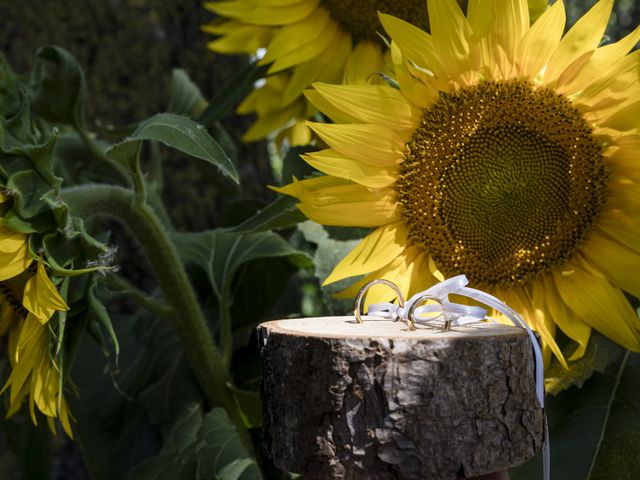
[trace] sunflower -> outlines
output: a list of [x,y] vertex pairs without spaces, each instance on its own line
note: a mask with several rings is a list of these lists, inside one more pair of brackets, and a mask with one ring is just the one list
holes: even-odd
[[[466,16],[453,0],[429,0],[430,34],[394,16],[380,14],[380,20],[392,42],[393,81],[382,85],[314,85],[307,95],[336,124],[310,123],[310,127],[330,148],[306,155],[304,160],[326,175],[293,182],[277,190],[300,199],[299,207],[310,219],[325,225],[368,227],[374,229],[335,268],[325,283],[363,275],[342,295],[353,296],[364,283],[379,277],[396,282],[407,297],[446,277],[465,273],[473,286],[496,295],[522,314],[542,336],[546,362],[554,354],[562,364],[567,364],[554,338],[558,326],[577,346],[570,360],[582,357],[593,329],[631,350],[640,351],[640,321],[622,291],[640,298],[640,227],[636,220],[640,207],[640,50],[629,54],[640,38],[640,27],[617,43],[601,46],[613,1],[598,1],[564,36],[565,9],[558,0],[531,25],[525,0],[470,1]],[[372,290],[371,302],[383,300],[388,290]]]
[[[245,141],[259,140],[274,131],[287,127],[284,133],[293,145],[309,144],[310,132],[303,121],[318,112],[303,98],[302,92],[314,82],[361,84],[373,81],[383,81],[380,77],[372,79],[372,74],[385,71],[384,60],[387,49],[379,34],[383,30],[377,15],[379,11],[407,20],[422,28],[428,28],[428,13],[424,6],[426,0],[230,0],[204,3],[206,8],[223,18],[204,26],[203,31],[220,36],[207,45],[212,51],[227,54],[255,54],[258,49],[266,49],[260,65],[270,64],[267,81],[262,87],[252,92],[238,109],[239,113],[247,114],[253,112],[257,113],[257,120],[244,136]],[[532,14],[538,14],[546,5],[546,0],[530,0]],[[468,2],[459,0],[460,5]]]
[[[11,367],[11,373],[0,393],[10,389],[10,404],[7,417],[16,413],[27,397],[32,421],[36,423],[35,407],[46,416],[51,429],[55,434],[54,419],[59,417],[65,431],[72,437],[68,407],[63,395],[60,372],[51,351],[51,336],[48,322],[56,311],[68,310],[68,307],[48,277],[43,263],[34,259],[28,248],[28,235],[14,231],[0,223],[0,335],[8,337],[8,350]],[[0,204],[7,198],[0,193]]]

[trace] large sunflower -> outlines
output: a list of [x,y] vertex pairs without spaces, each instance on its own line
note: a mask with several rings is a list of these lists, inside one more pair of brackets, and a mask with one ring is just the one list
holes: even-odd
[[[582,356],[593,328],[630,350],[640,351],[640,321],[622,291],[640,297],[640,226],[636,221],[640,208],[640,51],[629,53],[640,38],[640,28],[616,43],[599,47],[611,12],[612,0],[599,1],[563,36],[565,17],[563,2],[558,0],[530,27],[526,0],[470,1],[466,17],[454,0],[429,0],[430,35],[396,17],[382,14],[380,19],[393,44],[394,81],[384,85],[335,86],[319,83],[307,96],[337,124],[309,124],[330,148],[305,156],[306,161],[327,175],[291,183],[279,190],[300,199],[299,208],[312,220],[328,225],[371,227],[376,229],[337,265],[325,283],[365,275],[344,293],[351,296],[370,279],[386,278],[397,283],[405,295],[412,295],[440,279],[465,273],[473,286],[495,294],[525,316],[542,336],[547,361],[552,351],[564,364],[564,359],[554,340],[556,326],[579,345],[571,359]],[[371,301],[380,301],[387,290],[372,290]]]
[[[317,111],[302,97],[303,90],[315,82],[360,84],[370,82],[372,73],[385,71],[383,58],[387,48],[378,34],[383,30],[376,13],[383,12],[408,21],[422,28],[428,28],[428,11],[424,8],[425,0],[230,0],[205,3],[205,7],[223,18],[203,27],[204,31],[221,36],[207,45],[215,52],[229,54],[255,54],[258,49],[265,48],[266,53],[259,63],[264,65],[271,64],[268,72],[270,76],[262,87],[252,92],[237,110],[241,113],[257,113],[257,120],[244,136],[245,141],[259,140],[272,132],[288,125],[287,134],[292,144],[308,144],[311,134],[303,122]],[[546,0],[530,0],[531,10],[536,13],[547,4]]]
[[[9,389],[10,404],[7,417],[17,412],[27,398],[32,421],[37,424],[35,406],[46,417],[50,427],[55,433],[54,420],[58,416],[67,434],[72,435],[67,404],[63,394],[61,376],[51,347],[52,337],[48,323],[56,311],[68,310],[67,306],[47,275],[44,265],[30,254],[28,246],[29,235],[14,231],[2,224],[0,218],[0,336],[8,336],[8,352],[11,368],[11,373],[0,394]],[[6,197],[0,191],[0,203],[5,203]]]

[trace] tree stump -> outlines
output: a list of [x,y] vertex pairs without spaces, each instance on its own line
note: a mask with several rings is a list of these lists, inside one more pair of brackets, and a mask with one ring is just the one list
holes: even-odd
[[529,337],[523,329],[491,323],[481,323],[454,327],[448,332],[421,326],[413,333],[401,322],[370,320],[358,325],[352,317],[323,317],[272,321],[261,324],[258,329],[263,371],[262,396],[264,415],[264,450],[278,468],[302,474],[306,480],[315,479],[385,480],[390,479],[453,479],[486,474],[524,463],[542,449],[544,437],[544,418],[535,393],[534,356]]

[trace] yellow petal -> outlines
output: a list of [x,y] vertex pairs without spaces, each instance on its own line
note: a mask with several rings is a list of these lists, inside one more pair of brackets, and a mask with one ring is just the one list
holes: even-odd
[[416,128],[422,118],[422,111],[410,104],[404,96],[398,90],[385,85],[355,85],[343,86],[318,83],[313,86],[323,97],[335,107],[354,117],[360,122],[379,125],[395,130],[407,130]]
[[[318,50],[322,51],[327,45],[331,41],[331,37],[326,38],[326,34],[330,33],[328,26],[336,24],[329,17],[329,13],[324,9],[318,9],[308,16],[294,23],[280,28],[268,46],[265,56],[259,61],[262,66],[273,62],[277,62],[269,69],[269,73],[274,73],[288,67],[275,67],[278,62],[301,49],[305,49],[317,52]],[[310,58],[316,55],[312,54]]]
[[[235,25],[233,30],[221,37],[207,43],[207,47],[212,51],[225,54],[238,54],[242,53],[249,54],[254,54],[260,48],[266,47],[271,39],[273,32],[273,28],[269,27],[262,27],[254,25],[249,25],[238,22],[233,22]],[[212,31],[208,29],[210,33],[217,33]]]
[[517,46],[529,29],[529,14],[527,0],[511,0],[507,2],[495,2],[493,15],[494,19],[493,28],[497,41],[503,48],[510,59],[513,59]]
[[413,62],[419,66],[428,69],[437,74],[441,72],[441,63],[440,56],[437,54],[432,37],[427,33],[407,22],[387,14],[379,13],[379,18],[384,28],[391,38],[398,46],[402,52],[403,57]]
[[467,7],[467,19],[473,33],[473,39],[476,41],[487,36],[491,33],[494,19],[494,0],[469,0]]
[[47,322],[56,310],[68,310],[69,308],[56,289],[48,277],[43,263],[39,262],[36,275],[30,278],[27,282],[25,286],[23,302],[24,307],[30,312],[43,324]]
[[251,5],[236,1],[210,2],[206,4],[207,9],[223,17],[241,20],[244,22],[259,25],[287,25],[298,21],[310,15],[316,8],[320,0],[304,0],[297,3],[286,5],[267,6]]
[[[320,55],[327,50],[335,36],[339,33],[338,25],[334,22],[327,22],[326,27],[321,31],[319,36],[314,41],[297,46],[294,50],[282,55],[278,55],[269,69],[268,73],[275,73],[313,59]],[[266,64],[266,57],[259,63]],[[268,52],[272,51],[272,47],[268,47]]]
[[640,25],[631,33],[617,42],[605,45],[595,50],[589,62],[583,69],[575,80],[563,89],[571,94],[582,90],[596,79],[596,80],[604,73],[608,73],[609,66],[629,53],[640,40]]
[[306,123],[301,121],[296,121],[287,133],[291,147],[301,146],[305,146],[310,144],[312,139],[311,132]]
[[345,156],[373,166],[391,166],[401,163],[403,158],[405,147],[401,137],[397,133],[390,129],[380,125],[348,124],[326,124],[309,122],[309,125],[313,131],[319,135],[321,139],[338,152]]
[[15,253],[19,250],[23,248],[27,242],[28,236],[22,233],[17,232],[2,225],[0,225],[0,253]]
[[[602,126],[622,131],[640,128],[640,101],[638,101],[634,98],[632,103],[621,109],[618,109],[608,117],[603,119],[601,123]],[[585,114],[585,119],[588,118]]]
[[16,364],[19,364],[23,359],[23,357],[30,357],[34,356],[30,354],[38,343],[45,341],[47,331],[46,329],[33,314],[29,313],[23,323],[20,331],[15,350],[14,357]]
[[272,111],[258,115],[258,119],[245,133],[241,139],[245,142],[249,142],[262,140],[268,134],[283,127],[290,122],[292,118],[299,118],[304,110],[303,106],[296,102],[281,110],[275,109]]
[[592,233],[586,242],[582,250],[587,261],[597,269],[616,286],[639,298],[640,294],[640,254],[618,242],[603,235]]
[[294,183],[281,187],[270,187],[275,191],[296,197],[302,201],[297,206],[308,218],[324,225],[371,227],[376,227],[400,220],[400,214],[395,201],[395,191],[387,189],[373,190],[345,180],[329,176],[321,176],[299,181],[294,178]]
[[337,107],[332,103],[330,102],[316,90],[308,89],[303,92],[308,101],[312,103],[317,109],[328,117],[333,121],[340,124],[360,123],[359,119]]
[[452,0],[430,0],[427,4],[434,49],[438,53],[442,63],[442,72],[449,77],[456,78],[463,72],[469,69],[469,59],[470,49],[468,40],[472,33],[470,26],[457,3]]
[[544,301],[552,319],[563,332],[566,335],[579,345],[572,355],[567,360],[574,361],[582,357],[587,348],[591,332],[591,327],[585,323],[571,310],[567,306],[560,296],[551,277],[544,277],[535,284],[543,286],[540,292],[536,292],[536,288],[540,288],[534,285],[534,296]]
[[555,329],[554,325],[549,316],[543,307],[539,302],[534,303],[530,297],[530,293],[523,289],[506,289],[499,292],[497,296],[508,305],[523,317],[523,318],[532,329],[539,333],[542,340],[542,346],[545,364],[549,364],[551,352],[555,356],[562,365],[566,367],[566,361],[554,338]]
[[606,73],[600,76],[597,81],[592,81],[579,95],[576,101],[578,105],[594,105],[601,100],[613,97],[637,99],[640,92],[638,85],[640,81],[640,50],[610,63],[607,67]]
[[640,135],[632,135],[634,136],[621,137],[616,140],[616,145],[609,154],[605,156],[607,166],[612,170],[613,174],[619,177],[627,177],[631,179],[635,182],[640,182],[640,162],[638,156],[638,152],[640,152]]
[[383,268],[404,252],[407,241],[407,233],[402,222],[380,227],[366,237],[346,256],[340,261],[323,283],[324,286],[342,279],[365,274]]
[[636,218],[620,211],[604,210],[598,220],[597,228],[619,242],[632,249],[637,253],[640,253],[640,227]]
[[319,81],[325,81],[333,83],[339,83],[343,80],[345,65],[351,51],[351,41],[349,35],[337,31],[328,47],[313,58],[296,66],[284,92],[281,107],[285,106],[295,99],[307,88],[314,82]]
[[33,261],[29,253],[26,240],[22,246],[16,252],[6,253],[0,251],[0,281],[4,281],[14,277],[25,271]]
[[425,75],[418,77],[412,74],[408,69],[403,66],[396,66],[396,78],[400,86],[400,90],[402,94],[411,104],[420,109],[426,109],[433,105],[439,98],[439,92],[432,82],[428,81],[428,77]]
[[573,62],[585,53],[596,49],[600,42],[604,34],[609,18],[614,0],[601,0],[592,7],[585,15],[578,19],[561,41],[556,51],[550,60],[545,75],[545,84],[553,81]]
[[71,416],[69,412],[69,408],[66,400],[62,396],[60,409],[59,413],[59,417],[64,430],[71,439],[74,438],[71,426],[70,420]]
[[[34,319],[27,318],[21,329],[15,354],[15,362],[12,368],[11,374],[4,386],[0,394],[10,387],[10,401],[13,405],[23,392],[24,387],[33,371],[37,366],[40,358],[37,352],[39,344],[47,341],[45,329]],[[22,351],[20,354],[20,346],[22,346]]]
[[398,176],[398,167],[374,167],[352,159],[343,156],[332,149],[328,149],[301,156],[305,161],[318,170],[326,174],[352,181],[364,186],[372,188],[380,188],[387,187],[394,183]]
[[521,75],[530,78],[535,78],[545,66],[558,46],[564,30],[566,18],[563,2],[558,0],[533,24],[531,28],[522,39],[518,47],[515,60],[518,65],[518,70]]
[[[414,246],[408,246],[403,253],[399,255],[387,265],[366,276],[361,280],[335,295],[336,298],[347,298],[354,297],[363,286],[373,280],[380,279],[385,279],[390,281],[397,285],[402,293],[405,300],[412,289],[412,283],[416,278],[416,270],[423,262],[416,262],[423,254],[419,249]],[[394,291],[387,286],[383,285],[374,285],[367,292],[364,304],[365,312],[370,304],[381,302],[390,301],[394,299],[395,295]],[[423,278],[427,278],[426,272],[420,272]]]
[[383,65],[382,52],[380,48],[377,44],[370,41],[360,41],[355,46],[346,63],[344,82],[352,85],[363,84],[367,84],[371,76],[379,72],[383,69]]
[[583,265],[576,261],[566,267],[572,272],[564,275],[557,271],[553,272],[554,283],[562,299],[571,310],[587,324],[598,331],[624,347],[634,351],[640,350],[640,336],[637,331],[640,326],[636,313],[631,307],[628,301],[619,289],[614,287],[603,277],[585,269]]

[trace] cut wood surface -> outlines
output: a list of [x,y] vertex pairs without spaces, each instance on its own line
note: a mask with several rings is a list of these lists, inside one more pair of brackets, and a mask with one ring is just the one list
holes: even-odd
[[257,328],[263,368],[262,397],[263,401],[265,451],[278,468],[301,474],[307,479],[454,479],[460,476],[474,476],[497,471],[529,461],[542,447],[544,432],[543,414],[535,395],[534,360],[530,338],[523,329],[492,323],[483,323],[454,327],[449,331],[418,325],[418,331],[410,332],[404,323],[365,318],[365,324],[357,324],[353,317],[329,317],[280,320],[263,323]]

